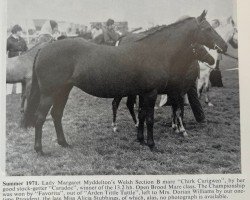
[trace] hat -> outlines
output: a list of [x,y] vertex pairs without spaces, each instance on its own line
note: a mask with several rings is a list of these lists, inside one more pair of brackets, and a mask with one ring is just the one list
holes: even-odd
[[18,32],[18,31],[22,31],[22,30],[21,26],[17,25],[14,25],[12,29],[11,30],[12,33],[14,34]]
[[58,26],[57,22],[53,20],[50,20],[50,23],[52,30],[56,27]]
[[112,19],[108,19],[106,23],[107,26],[113,25],[114,24],[114,20]]

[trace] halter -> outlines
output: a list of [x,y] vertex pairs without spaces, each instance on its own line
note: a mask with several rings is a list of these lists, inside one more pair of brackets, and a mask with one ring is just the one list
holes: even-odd
[[[194,34],[193,38],[197,38],[197,34],[198,35],[201,30],[202,32],[201,26],[205,23],[207,22],[204,20],[203,20],[200,24],[196,18],[197,26],[198,24],[198,28],[194,33]],[[213,49],[218,51],[218,50],[222,52],[223,52],[221,48],[217,45],[214,39],[212,37]]]
[[[190,47],[191,47],[193,56],[196,56],[194,57],[198,58],[200,54],[199,53],[199,49],[196,48],[195,44],[191,44]],[[207,56],[208,55],[207,51],[206,54],[203,56],[201,57],[203,58]],[[197,52],[197,50],[198,50],[198,51]]]

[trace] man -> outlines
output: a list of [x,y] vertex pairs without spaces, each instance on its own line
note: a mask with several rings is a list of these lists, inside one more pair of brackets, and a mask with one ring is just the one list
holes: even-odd
[[106,28],[103,28],[104,40],[104,44],[112,46],[116,46],[115,45],[118,40],[120,36],[114,29],[114,20],[112,19],[108,19],[106,23]]
[[[8,37],[7,42],[7,52],[8,58],[9,58],[13,57],[18,56],[27,50],[27,45],[25,41],[21,36],[22,32],[22,28],[18,25],[14,25],[11,31],[12,34]],[[16,94],[16,84],[13,84],[12,90],[12,94]]]
[[[211,72],[209,76],[209,79],[212,87],[223,87],[222,76],[219,66],[220,62],[222,59],[222,54],[218,53],[218,56],[216,61],[216,65],[215,67]],[[220,21],[216,19],[212,21],[212,26],[216,31],[216,28],[220,26]]]
[[209,79],[211,83],[212,88],[213,87],[223,87],[222,76],[221,72],[219,68],[220,59],[219,61],[219,58],[216,62],[216,66],[211,72],[209,76]]
[[195,82],[194,83],[188,91],[187,93],[188,99],[190,103],[191,108],[195,118],[198,123],[205,124],[206,122],[205,114],[203,110],[202,106],[199,100],[197,92],[197,86]]
[[11,31],[12,34],[8,37],[7,42],[7,50],[8,56],[9,58],[13,57],[18,56],[22,53],[26,51],[28,49],[25,41],[21,36],[22,32],[22,28],[18,25],[14,25]]

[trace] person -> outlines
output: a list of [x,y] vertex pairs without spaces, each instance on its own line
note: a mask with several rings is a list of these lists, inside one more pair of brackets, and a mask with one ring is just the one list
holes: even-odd
[[112,19],[108,19],[106,23],[106,28],[103,28],[104,40],[104,44],[112,46],[115,46],[116,43],[120,37],[120,35],[115,31],[114,26],[114,20]]
[[197,85],[195,81],[194,83],[190,88],[187,93],[188,99],[189,102],[193,113],[195,118],[197,122],[201,124],[205,124],[206,122],[205,114],[203,110],[202,106],[199,100],[197,90]]
[[[222,54],[220,53],[219,52],[217,58],[216,62],[216,66],[215,67],[211,72],[209,76],[210,84],[211,82],[211,87],[223,87],[222,76],[222,74],[220,68],[219,69],[220,62],[222,59]],[[212,27],[216,30],[220,25],[220,21],[216,19],[212,21]]]
[[[187,94],[188,100],[190,105],[194,116],[196,121],[201,124],[205,124],[207,123],[204,111],[200,102],[199,99],[197,91],[197,83],[198,82],[194,81],[193,82],[188,91],[187,90]],[[198,62],[194,62],[189,70],[187,74],[186,79],[190,79],[193,80],[193,76],[197,77],[198,79],[200,71]],[[160,107],[166,105],[171,105],[171,103],[172,102],[168,101],[167,95],[162,95],[160,103]]]
[[21,36],[22,32],[22,28],[18,25],[14,25],[11,31],[11,35],[8,37],[7,42],[7,50],[8,56],[9,58],[13,57],[18,56],[22,53],[26,51],[28,49],[25,41]]
[[102,26],[101,23],[98,23],[94,25],[92,30],[91,31],[92,37],[93,39],[97,37],[102,34],[103,34]]
[[[25,41],[21,36],[22,32],[22,30],[21,26],[15,24],[11,30],[11,34],[7,39],[7,52],[8,58],[12,58],[13,57],[18,56],[24,52],[28,50],[27,45]],[[16,94],[16,89],[17,85],[15,84],[13,84],[12,90],[12,94]]]
[[49,21],[46,21],[42,27],[39,35],[38,42],[47,42],[55,39],[54,36],[58,31],[58,23],[56,21],[52,20],[47,20]]

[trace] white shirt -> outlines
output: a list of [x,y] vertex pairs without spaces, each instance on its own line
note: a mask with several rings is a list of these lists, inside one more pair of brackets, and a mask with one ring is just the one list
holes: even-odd
[[93,39],[102,34],[103,34],[103,30],[101,29],[97,30],[99,29],[94,28],[93,30],[92,28],[91,34],[92,32],[92,37]]

